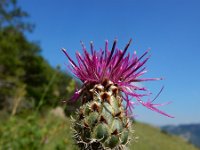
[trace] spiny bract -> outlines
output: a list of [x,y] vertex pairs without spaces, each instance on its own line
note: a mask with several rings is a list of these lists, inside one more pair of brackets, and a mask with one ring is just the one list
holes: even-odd
[[[150,92],[144,87],[137,86],[137,82],[156,80],[160,80],[162,78],[138,78],[146,72],[144,65],[149,58],[149,57],[143,60],[141,59],[148,54],[148,50],[140,57],[138,58],[135,52],[131,58],[130,55],[124,56],[131,42],[131,39],[123,51],[115,47],[117,42],[115,39],[111,51],[108,48],[108,41],[106,41],[105,50],[101,49],[98,53],[94,49],[93,43],[91,41],[91,55],[86,49],[83,43],[81,43],[83,48],[84,56],[77,52],[76,55],[78,65],[71,59],[64,48],[63,51],[69,60],[70,64],[69,68],[75,76],[79,78],[83,83],[81,90],[76,90],[73,96],[70,100],[78,100],[82,95],[82,105],[77,112],[76,119],[72,118],[73,122],[74,137],[81,150],[103,150],[108,149],[117,150],[121,150],[125,149],[130,139],[129,135],[131,130],[129,118],[132,117],[132,109],[134,108],[134,104],[140,104],[152,110],[169,117],[173,117],[156,108],[160,106],[164,104],[155,104],[151,103],[156,99],[145,102],[140,98],[149,95]],[[143,94],[138,94],[138,91],[143,91]],[[137,99],[135,103],[131,98]]]
[[91,87],[88,87],[88,91],[85,91],[82,98],[83,104],[78,111],[76,120],[74,120],[74,125],[75,137],[80,147],[84,149],[90,149],[94,150],[101,149],[106,149],[111,148],[120,149],[129,142],[128,135],[129,137],[129,127],[130,125],[129,120],[125,114],[124,107],[123,109],[121,96],[119,95],[117,87],[110,81],[106,80],[101,84],[97,84]]

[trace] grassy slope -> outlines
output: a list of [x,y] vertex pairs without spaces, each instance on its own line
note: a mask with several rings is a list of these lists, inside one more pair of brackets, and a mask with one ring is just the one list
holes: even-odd
[[[78,150],[76,146],[73,143],[72,136],[70,128],[70,123],[69,118],[65,119],[61,119],[57,117],[51,115],[41,117],[35,116],[23,117],[15,117],[8,120],[0,123],[0,149],[22,150],[21,149],[35,150],[39,149],[40,150]],[[188,144],[179,138],[162,133],[157,129],[145,124],[136,123],[134,127],[135,133],[133,134],[140,138],[135,142],[131,143],[130,150],[198,150],[192,146]]]
[[131,150],[197,150],[193,146],[187,143],[180,138],[163,133],[157,128],[144,124],[138,123],[136,123],[134,127],[135,131],[135,135],[139,137],[139,138],[136,143],[133,143],[130,147]]

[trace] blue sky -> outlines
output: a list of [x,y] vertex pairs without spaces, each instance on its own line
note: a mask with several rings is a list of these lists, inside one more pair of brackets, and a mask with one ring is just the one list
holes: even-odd
[[67,60],[60,50],[63,47],[67,49],[70,55],[74,58],[74,54],[76,50],[81,50],[80,41],[81,39],[85,44],[89,48],[89,42],[94,40],[95,49],[104,48],[105,39],[109,40],[111,46],[114,38],[118,38],[118,47],[122,49],[131,37],[134,41],[128,51],[132,54],[135,49],[140,56],[147,48],[151,48],[151,58],[146,65],[149,72],[144,76],[153,77],[162,77],[166,80],[143,83],[156,95],[164,84],[165,88],[156,102],[174,101],[172,104],[162,107],[161,109],[175,116],[175,120],[163,116],[139,106],[135,110],[135,114],[138,115],[138,120],[156,125],[188,123],[195,123],[200,122],[200,57],[200,1],[198,0],[133,0],[58,0],[37,0],[31,1],[23,0],[19,0],[19,5],[30,14],[29,20],[36,24],[35,32],[27,35],[30,40],[38,41],[42,49],[42,54],[52,66],[61,65],[64,71]]

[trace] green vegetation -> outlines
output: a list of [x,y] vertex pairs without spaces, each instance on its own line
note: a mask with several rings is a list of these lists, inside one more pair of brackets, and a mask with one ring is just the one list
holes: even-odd
[[[0,149],[5,150],[3,149],[19,150],[23,149],[34,150],[79,150],[74,144],[70,127],[71,123],[69,117],[63,118],[59,117],[52,114],[48,112],[44,115],[28,115],[26,114],[12,117],[1,122],[0,127]],[[137,141],[132,141],[130,146],[130,150],[198,150],[178,137],[173,136],[163,133],[158,129],[145,124],[139,123],[136,122],[133,126],[133,128],[137,132],[133,133],[133,137],[138,137]]]
[[5,121],[1,122],[0,129],[0,149],[4,150],[8,149],[19,150],[42,150],[40,149],[49,150],[62,150],[67,148],[68,149],[75,149],[75,146],[71,143],[73,143],[69,128],[70,126],[70,122],[54,116],[52,118],[52,114],[49,114],[44,116],[32,115],[28,116],[26,115],[24,116],[12,117]]
[[65,73],[60,70],[59,67],[53,69],[41,55],[40,56],[41,48],[36,42],[30,41],[26,38],[25,33],[32,31],[34,25],[26,22],[25,21],[28,16],[28,14],[22,10],[17,4],[17,0],[0,0],[0,110],[8,113],[14,115],[18,113],[27,109],[35,109],[38,111],[47,107],[55,107],[61,104],[61,102],[64,98],[68,97],[72,94],[75,82]]

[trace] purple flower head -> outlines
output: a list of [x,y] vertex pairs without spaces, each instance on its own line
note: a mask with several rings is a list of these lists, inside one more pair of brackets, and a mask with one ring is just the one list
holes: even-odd
[[[161,80],[161,78],[140,78],[145,72],[146,74],[146,69],[144,65],[151,56],[147,56],[149,50],[146,51],[142,56],[138,57],[135,52],[131,57],[129,53],[126,56],[125,54],[132,40],[130,40],[123,50],[116,47],[117,40],[115,40],[110,51],[108,45],[108,41],[105,42],[105,50],[100,49],[98,52],[94,50],[93,42],[90,43],[90,48],[91,52],[89,53],[81,41],[83,52],[82,56],[79,52],[76,52],[77,64],[72,60],[65,49],[62,49],[69,61],[71,65],[68,66],[72,73],[83,82],[83,86],[80,90],[76,90],[71,100],[76,100],[80,97],[83,92],[86,85],[91,84],[97,84],[101,83],[105,80],[111,80],[114,84],[118,86],[119,90],[123,93],[122,97],[126,104],[126,108],[127,114],[132,111],[132,110],[136,104],[141,104],[147,108],[169,117],[173,117],[160,110],[156,107],[161,106],[164,104],[153,104],[153,100],[149,100],[145,102],[141,99],[145,96],[149,96],[150,94],[145,87],[138,86],[138,82],[148,81]],[[144,94],[140,94],[139,90],[144,92]],[[132,101],[135,99],[137,101]]]

